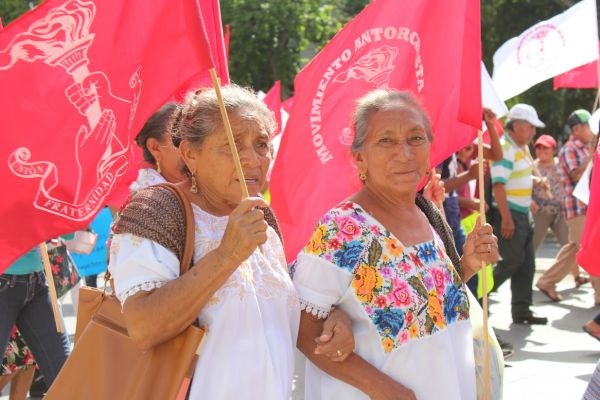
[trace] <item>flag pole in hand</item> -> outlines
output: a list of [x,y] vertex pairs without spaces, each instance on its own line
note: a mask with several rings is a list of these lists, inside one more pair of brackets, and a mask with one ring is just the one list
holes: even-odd
[[[491,384],[489,346],[489,335],[488,321],[489,317],[488,310],[488,298],[486,265],[484,261],[482,261],[482,272],[481,276],[483,297],[482,301],[483,313],[483,337],[484,341],[483,346],[484,366],[484,399],[489,400],[491,397]],[[481,130],[478,130],[478,166],[479,192],[480,206],[479,210],[480,216],[480,220],[482,225],[486,223],[485,216],[485,200],[484,183],[483,134]]]
[[[209,69],[211,77],[217,98],[221,114],[229,145],[233,158],[237,175],[239,180],[242,194],[242,199],[245,199],[249,197],[249,193],[247,187],[238,152],[235,143],[235,141],[226,109],[222,98],[220,81],[217,75],[214,67]],[[262,246],[258,246],[260,252],[264,254]]]
[[64,332],[64,328],[62,324],[62,320],[60,315],[56,290],[53,277],[51,265],[50,264],[46,242],[43,242],[39,245],[41,254],[43,265],[49,289],[50,297],[55,321],[57,332],[62,333]]

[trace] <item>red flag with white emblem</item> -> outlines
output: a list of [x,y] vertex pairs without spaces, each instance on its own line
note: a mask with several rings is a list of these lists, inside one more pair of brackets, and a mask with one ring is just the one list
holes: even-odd
[[356,170],[352,163],[349,147],[353,139],[352,114],[356,99],[376,88],[391,88],[411,91],[420,98],[430,116],[435,137],[431,149],[431,165],[435,165],[476,137],[476,128],[481,126],[481,98],[480,75],[481,52],[479,0],[461,0],[442,2],[435,0],[375,0],[345,26],[330,42],[295,78],[294,106],[287,124],[271,180],[272,205],[276,212],[283,232],[288,260],[292,260],[308,239],[318,220],[327,210],[356,190],[359,184]]
[[85,227],[118,189],[129,184],[138,171],[130,165],[136,145],[132,141],[150,115],[194,76],[214,65],[200,12],[196,0],[166,1],[130,0],[126,1],[48,0],[7,26],[0,34],[0,116],[3,132],[0,149],[0,178],[6,193],[0,200],[0,273],[18,257],[42,241]]

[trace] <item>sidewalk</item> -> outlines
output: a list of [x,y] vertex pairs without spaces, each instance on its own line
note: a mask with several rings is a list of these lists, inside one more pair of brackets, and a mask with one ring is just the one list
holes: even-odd
[[[534,288],[534,310],[537,314],[548,317],[550,322],[545,326],[513,325],[510,315],[510,283],[505,283],[498,292],[490,297],[490,321],[502,339],[514,344],[515,354],[507,360],[504,378],[504,400],[526,400],[580,399],[597,362],[600,358],[600,343],[582,331],[580,326],[600,312],[600,307],[593,306],[593,291],[589,284],[575,290],[572,277],[568,276],[557,288],[566,299],[560,303],[553,303]],[[538,252],[536,260],[536,280],[552,263],[559,247],[553,237],[548,237]],[[304,400],[304,357],[297,352],[293,395],[292,400]],[[75,329],[75,314],[71,299],[69,295],[62,307],[68,333],[73,334]],[[0,395],[0,400],[8,400],[8,386]]]

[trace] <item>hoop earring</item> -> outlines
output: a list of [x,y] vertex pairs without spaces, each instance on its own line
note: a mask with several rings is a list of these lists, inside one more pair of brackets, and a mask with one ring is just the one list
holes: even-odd
[[197,182],[196,181],[195,174],[196,173],[192,172],[191,181],[191,185],[190,192],[194,194],[197,194],[198,192]]
[[359,175],[359,179],[363,182],[366,182],[367,178],[367,175],[363,172],[362,171]]
[[156,169],[159,174],[162,172],[160,165],[160,161],[157,160],[156,163],[157,167]]

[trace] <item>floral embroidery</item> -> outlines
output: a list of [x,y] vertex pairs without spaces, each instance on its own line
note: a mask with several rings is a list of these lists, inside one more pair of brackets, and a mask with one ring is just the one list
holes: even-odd
[[355,289],[356,294],[359,299],[364,302],[371,302],[373,299],[375,289],[381,288],[382,278],[376,269],[365,264],[363,264],[355,271],[355,278],[352,283],[352,285]]
[[351,289],[367,315],[379,333],[383,350],[388,353],[400,346],[443,329],[449,324],[469,318],[467,296],[461,280],[439,242],[435,240],[411,246],[404,246],[396,238],[355,203],[346,202],[329,212],[320,222],[304,251],[322,258],[353,274]]
[[392,238],[384,237],[385,245],[386,243],[386,248],[390,253],[392,257],[398,257],[403,251],[403,249],[399,243],[395,238]]

